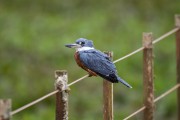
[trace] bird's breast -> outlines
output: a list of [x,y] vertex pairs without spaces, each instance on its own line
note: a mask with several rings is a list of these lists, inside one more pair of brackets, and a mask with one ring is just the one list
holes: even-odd
[[79,66],[83,68],[83,69],[87,69],[86,68],[81,61],[80,58],[79,52],[76,52],[74,56],[75,60],[78,65]]
[[83,69],[87,71],[90,75],[94,76],[98,76],[97,75],[96,73],[92,71],[84,65],[80,58],[80,56],[79,52],[76,52],[74,56],[75,60],[78,65],[79,66]]

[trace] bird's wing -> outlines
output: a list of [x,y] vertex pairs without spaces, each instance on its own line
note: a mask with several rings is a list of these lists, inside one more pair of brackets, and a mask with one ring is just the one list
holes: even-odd
[[80,51],[80,59],[81,61],[86,67],[95,72],[102,75],[107,75],[107,76],[111,74],[117,74],[116,68],[114,64],[112,62],[108,56],[100,51],[96,50],[89,50],[87,51]]

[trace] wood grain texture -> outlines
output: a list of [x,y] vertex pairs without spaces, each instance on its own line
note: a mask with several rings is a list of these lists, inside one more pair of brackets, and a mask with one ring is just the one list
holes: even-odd
[[154,116],[154,93],[153,76],[153,52],[152,37],[152,33],[143,33],[143,44],[144,48],[143,53],[143,74],[144,90],[144,104],[146,107],[144,111],[144,120],[153,120]]
[[[103,119],[106,120],[112,120],[114,119],[113,110],[113,83],[110,82],[106,80],[103,80],[103,101],[104,99],[103,104]],[[112,52],[105,52],[111,59],[112,61],[113,54]]]
[[59,91],[60,92],[56,93],[56,120],[68,120],[68,92],[66,91],[67,89],[67,80],[68,82],[67,75],[67,71],[63,70],[56,70],[55,73],[55,79],[56,77],[55,86],[56,91],[58,89]]
[[[177,73],[176,71],[177,77],[177,83],[180,84],[180,31],[179,29],[176,33],[176,67],[177,71],[176,69]],[[177,102],[178,114],[178,120],[180,120],[180,88],[178,88],[177,91],[177,101],[178,103]],[[176,27],[180,27],[180,15],[175,15],[175,25]]]
[[0,100],[0,120],[10,120],[11,118],[10,111],[11,113],[11,100],[9,99],[3,99],[5,100],[1,99]]

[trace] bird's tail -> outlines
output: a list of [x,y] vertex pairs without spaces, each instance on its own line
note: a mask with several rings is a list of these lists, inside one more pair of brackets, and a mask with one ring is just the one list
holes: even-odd
[[132,88],[132,86],[130,85],[125,81],[119,77],[118,78],[119,83],[120,82],[129,88]]

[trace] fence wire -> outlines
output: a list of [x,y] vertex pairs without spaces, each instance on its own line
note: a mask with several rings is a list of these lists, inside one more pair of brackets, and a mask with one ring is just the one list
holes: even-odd
[[[49,97],[59,92],[60,91],[56,90],[54,91],[49,93],[45,95],[40,98],[38,98],[38,99],[23,106],[11,112],[10,114],[13,115],[21,111],[23,111],[23,110],[32,106]],[[172,34],[178,31],[180,28],[176,27],[175,28],[166,33],[153,41],[153,44],[155,44],[160,41]],[[116,63],[129,57],[143,50],[144,48],[145,47],[140,47],[140,48],[120,58],[112,62],[115,63]],[[68,83],[68,87],[74,84],[83,80],[89,76],[90,75],[86,75],[74,81],[69,84]],[[146,108],[144,107],[140,109],[138,113]]]
[[[154,100],[153,102],[155,103],[169,94],[180,87],[180,84],[176,84],[176,85],[164,93],[159,96],[155,99]],[[127,120],[132,117],[141,112],[147,107],[144,106],[142,107],[133,113],[131,114],[127,117],[122,120]]]
[[[180,28],[177,27],[175,28],[161,36],[153,41],[153,44],[155,44],[159,42],[170,35],[178,31]],[[114,63],[116,63],[125,59],[143,50],[144,48],[145,47],[140,47],[140,48],[126,55],[125,56],[118,59],[113,62]]]

